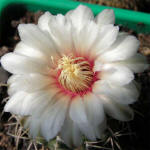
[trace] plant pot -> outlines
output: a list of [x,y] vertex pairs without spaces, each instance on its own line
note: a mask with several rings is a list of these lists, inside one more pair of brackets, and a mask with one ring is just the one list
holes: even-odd
[[138,33],[150,33],[150,14],[139,12],[128,10],[116,8],[109,7],[97,5],[74,1],[72,0],[0,0],[0,43],[2,43],[3,36],[6,34],[7,34],[8,30],[5,26],[11,20],[9,19],[14,19],[22,14],[23,12],[28,11],[36,11],[40,10],[45,11],[49,11],[53,14],[61,13],[64,14],[68,11],[75,8],[80,4],[82,4],[86,5],[91,8],[95,16],[97,14],[104,9],[109,8],[114,10],[116,18],[116,24],[118,24],[129,28],[137,32]]

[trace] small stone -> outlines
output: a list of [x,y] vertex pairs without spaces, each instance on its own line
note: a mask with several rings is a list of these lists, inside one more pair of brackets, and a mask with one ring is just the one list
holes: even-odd
[[0,57],[4,55],[5,53],[9,52],[9,48],[5,46],[4,46],[0,48]]

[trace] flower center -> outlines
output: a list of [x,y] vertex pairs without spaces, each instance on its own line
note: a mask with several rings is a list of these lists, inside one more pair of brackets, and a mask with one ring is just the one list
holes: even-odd
[[89,62],[82,57],[74,57],[71,55],[69,56],[63,56],[58,62],[58,69],[60,70],[59,81],[62,86],[66,89],[76,93],[83,92],[91,86],[93,80],[94,72],[92,71],[92,67],[91,67]]

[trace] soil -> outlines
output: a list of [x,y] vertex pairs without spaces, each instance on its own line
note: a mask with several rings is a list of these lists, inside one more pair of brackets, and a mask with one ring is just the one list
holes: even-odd
[[146,12],[150,12],[150,8],[149,10],[150,4],[150,0],[76,0],[79,1],[86,2],[100,5],[109,6],[119,8],[128,9],[138,11]]
[[[150,68],[142,73],[136,74],[136,79],[141,85],[141,94],[138,101],[132,106],[135,111],[135,115],[134,120],[127,123],[121,123],[118,121],[111,119],[110,118],[108,122],[109,126],[107,142],[104,146],[104,142],[100,142],[93,144],[87,149],[99,149],[104,150],[104,148],[100,148],[100,146],[108,147],[108,148],[112,149],[112,142],[114,145],[114,150],[119,149],[119,145],[124,150],[150,150],[149,138],[150,140],[150,93],[149,95],[150,87]],[[7,113],[2,114],[3,108],[5,103],[4,101],[8,97],[7,92],[7,87],[3,86],[4,87],[0,87],[1,91],[0,96],[0,112],[1,116],[0,129],[0,150],[16,150],[16,144],[18,147],[19,150],[26,150],[30,145],[31,141],[28,139],[20,139],[18,145],[17,143],[17,139],[12,136],[15,135],[16,129],[16,125],[13,124],[17,121],[14,119],[8,121],[11,115]],[[3,32],[7,30],[7,35],[3,34],[0,49],[0,57],[6,53],[13,51],[16,44],[20,39],[19,38],[17,28],[18,24],[23,23],[37,23],[38,17],[44,13],[42,12],[38,12],[34,13],[30,12],[25,12],[20,18],[10,19],[7,23],[5,28]],[[150,35],[138,34],[128,29],[126,28],[120,29],[136,36],[140,40],[141,44],[138,52],[144,54],[147,58],[148,62],[150,62]],[[36,144],[38,150],[45,150],[48,148],[45,148],[39,144]],[[35,149],[34,144],[30,148],[31,150]],[[27,134],[25,134],[24,138],[27,138]]]

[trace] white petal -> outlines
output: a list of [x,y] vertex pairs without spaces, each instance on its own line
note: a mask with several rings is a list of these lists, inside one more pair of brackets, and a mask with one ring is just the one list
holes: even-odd
[[14,86],[13,85],[15,84],[10,84],[12,85],[9,85],[8,90],[7,92],[9,96],[11,96],[17,92],[20,91],[18,88],[14,88]]
[[69,111],[71,119],[75,122],[78,123],[88,123],[88,122],[84,106],[83,100],[79,97],[75,98],[77,99],[73,99],[73,100],[70,107],[70,113]]
[[97,126],[94,127],[93,125],[93,127],[95,131],[95,135],[98,139],[102,139],[105,135],[105,132],[104,132],[107,128],[106,116],[103,121],[102,123],[101,121],[101,124]]
[[56,93],[59,91],[56,89],[55,90],[52,86],[52,89],[46,89],[32,93],[28,93],[21,91],[18,90],[18,93],[16,90],[13,94],[13,91],[10,92],[12,92],[10,96],[10,98],[6,105],[6,110],[4,111],[8,111],[11,112],[15,114],[22,115],[30,115],[39,116],[44,111],[47,106],[51,105],[53,96],[57,94]]
[[18,27],[19,34],[22,41],[29,46],[35,49],[44,53],[45,53],[46,56],[50,58],[52,55],[56,55],[57,50],[56,52],[55,46],[53,42],[52,37],[51,37],[47,34],[41,30],[40,29],[37,25],[31,24],[20,24]]
[[96,138],[94,130],[92,126],[88,120],[87,115],[85,109],[85,107],[83,101],[80,97],[77,97],[75,100],[74,98],[71,104],[70,109],[69,115],[70,113],[70,118],[76,123],[81,131],[88,139],[92,140],[96,140]]
[[48,66],[45,64],[39,59],[35,59],[25,56],[13,53],[9,53],[5,55],[1,58],[1,63],[4,68],[8,71],[15,74],[22,74],[35,73],[48,74],[49,70],[50,70],[49,66]]
[[22,92],[18,92],[12,96],[6,104],[4,108],[5,113],[6,112],[10,112],[15,114],[28,115],[28,113],[26,111],[22,110],[20,110],[20,108],[24,108],[23,105],[23,101],[24,99],[27,95],[27,93],[20,91]]
[[53,17],[50,12],[45,12],[38,20],[38,25],[41,30],[50,32],[49,25],[48,24],[51,19],[51,17]]
[[[7,92],[9,96],[11,96],[17,92],[18,90],[18,89],[13,88],[11,85],[17,81],[20,77],[20,75],[12,75],[12,77],[11,75],[7,81],[8,87],[8,91]],[[20,91],[21,90],[19,90],[19,91]]]
[[99,81],[95,83],[93,88],[93,92],[96,94],[104,94],[110,96],[108,97],[112,97],[114,98],[111,100],[117,101],[115,102],[123,104],[127,105],[125,104],[130,104],[134,103],[137,99],[139,95],[139,92],[135,84],[133,83],[127,84],[129,85],[122,86],[118,86],[114,84],[109,84],[106,82]]
[[99,96],[101,100],[104,105],[104,109],[106,112],[107,113],[114,118],[118,120],[124,121],[128,121],[133,119],[134,114],[132,110],[129,106],[125,105],[122,105],[118,103],[113,100],[111,100],[108,96],[104,95],[99,95]]
[[5,107],[5,111],[8,111],[16,114],[23,115],[32,115],[32,116],[25,125],[30,127],[30,134],[34,137],[36,137],[39,132],[41,125],[41,134],[48,140],[56,136],[60,130],[64,122],[65,116],[66,113],[69,100],[66,96],[59,97],[59,100],[55,99],[52,99],[53,95],[49,94],[50,97],[41,92],[29,95],[25,95],[27,94],[23,92],[18,92],[9,100]]
[[146,60],[146,57],[140,54],[136,54],[136,55],[130,58],[123,61],[116,62],[114,65],[123,66],[125,66],[131,70],[136,73],[142,72],[149,67],[149,66]]
[[92,50],[94,50],[97,54],[101,54],[101,53],[106,51],[106,49],[110,47],[115,41],[117,37],[119,30],[118,26],[108,25],[103,26],[100,30],[100,32],[98,36],[99,36],[97,39],[97,43],[95,43],[95,45]]
[[[58,99],[53,99],[54,97],[54,95],[50,93],[48,98],[48,95],[44,95],[41,96],[42,93],[39,93],[39,97],[38,95],[37,99],[32,97],[32,99],[27,99],[31,101],[30,106],[31,104],[30,109],[26,108],[31,111],[29,112],[33,115],[30,117],[29,117],[25,123],[25,127],[28,128],[30,128],[30,132],[31,136],[35,138],[39,134],[46,138],[48,140],[55,137],[57,135],[61,128],[64,122],[66,112],[68,104],[68,98],[65,96],[59,97],[59,101]],[[48,91],[51,92],[51,91],[52,90]],[[35,96],[34,93],[33,95]],[[46,93],[48,94],[48,92]],[[47,98],[45,97],[47,96]]]
[[82,134],[84,134],[87,138],[87,139],[91,140],[96,141],[97,135],[97,133],[95,133],[95,126],[94,126],[89,123],[76,123],[80,130]]
[[72,38],[71,23],[68,21],[67,20],[63,15],[59,14],[56,16],[51,18],[51,22],[50,20],[48,24],[49,25],[50,31],[54,41],[55,41],[55,44],[57,48],[57,51],[63,52],[67,50],[71,51],[73,48]]
[[28,93],[21,91],[18,92],[14,93],[10,98],[8,102],[7,102],[5,106],[4,111],[13,113],[14,114],[26,116],[27,115],[31,115],[31,114],[33,110],[34,105],[31,104],[36,104],[36,106],[37,106],[39,98],[41,101],[41,96],[43,96],[42,100],[44,99],[44,95],[42,94],[43,95],[38,95],[42,93],[37,94],[39,93],[29,94]]
[[100,55],[101,60],[104,62],[111,62],[115,61],[124,60],[129,58],[133,56],[137,52],[139,45],[139,41],[135,38],[137,37],[131,36],[120,35],[112,47],[104,53]]
[[87,7],[83,5],[79,5],[76,9],[72,11],[67,13],[66,16],[72,23],[73,26],[79,30],[83,28],[83,26],[85,26],[89,21],[94,19],[93,13],[92,13],[91,9],[90,9]]
[[17,92],[18,91],[25,91],[29,93],[36,92],[38,90],[45,90],[53,88],[55,90],[57,89],[58,91],[57,85],[56,87],[55,81],[52,77],[48,76],[46,76],[38,74],[31,74],[27,75],[12,75],[8,80],[7,84],[9,85],[8,89],[8,93],[10,96]]
[[96,16],[96,22],[100,27],[104,25],[110,24],[114,24],[115,22],[115,15],[113,10],[111,9],[104,9],[103,11]]
[[112,84],[120,85],[121,86],[127,84],[129,84],[134,78],[133,72],[126,67],[122,66],[118,66],[110,64],[106,64],[108,65],[104,65],[104,67],[100,75],[99,76],[101,80],[104,80]]
[[99,29],[97,25],[96,25],[94,21],[90,21],[87,26],[86,24],[83,29],[79,32],[75,30],[72,33],[75,50],[76,50],[77,54],[85,56],[86,54],[89,58],[90,55],[92,55],[91,57],[96,55],[93,51],[93,46],[94,48],[96,43],[97,45],[97,40],[99,37]]
[[71,120],[69,116],[67,116],[63,126],[61,130],[61,134],[60,132],[61,137],[64,141],[64,143],[68,145],[68,146],[72,148],[73,147],[79,147],[81,145],[82,141],[82,136],[80,131],[77,125],[78,124],[76,124]]
[[24,125],[24,128],[29,129],[29,133],[32,138],[35,138],[40,135],[40,129],[41,123],[40,118],[35,117],[31,116],[31,117],[26,118]]
[[61,98],[59,95],[58,99],[55,99],[55,103],[48,106],[47,107],[45,110],[46,111],[42,114],[41,123],[42,121],[41,131],[43,136],[48,140],[49,140],[55,137],[61,129],[64,123],[65,118],[68,105],[70,99],[69,98],[69,97],[63,95],[63,97],[61,94]]
[[36,91],[47,87],[48,88],[49,88],[51,84],[55,82],[54,79],[48,76],[46,76],[38,74],[30,74],[28,75],[23,75],[18,77],[15,82],[12,83],[9,88],[13,88],[14,91],[20,91],[18,90],[25,91],[26,91],[30,93]]
[[101,124],[104,119],[104,114],[103,105],[99,100],[94,94],[90,93],[91,94],[86,94],[83,99],[85,106],[88,119],[91,123],[92,125],[97,126]]
[[50,66],[50,64],[49,61],[50,63],[49,58],[48,60],[44,53],[35,49],[31,47],[30,47],[24,43],[23,42],[19,42],[16,46],[14,52],[18,54],[24,55],[32,58],[37,58],[44,62],[49,64]]
[[12,75],[12,77],[11,75],[7,81],[8,86],[9,85],[17,81],[17,79],[21,76],[19,75]]

